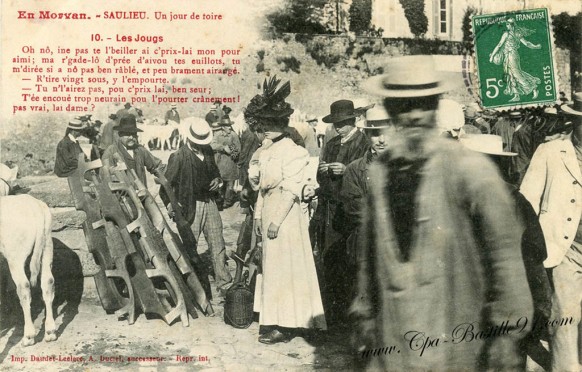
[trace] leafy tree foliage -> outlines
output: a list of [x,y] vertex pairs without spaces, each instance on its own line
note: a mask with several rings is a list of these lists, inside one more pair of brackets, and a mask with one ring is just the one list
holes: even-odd
[[404,10],[405,15],[408,21],[411,32],[417,37],[421,37],[427,32],[428,28],[428,19],[425,13],[424,4],[424,0],[399,0]]
[[554,33],[557,47],[569,49],[574,53],[580,52],[582,45],[582,12],[574,16],[571,16],[566,13],[562,13],[552,17],[552,21],[554,29]]
[[285,0],[284,5],[282,8],[268,15],[267,19],[275,31],[283,33],[305,33],[309,34],[316,33],[327,33],[326,28],[318,22],[314,15],[315,10],[323,7],[328,2],[325,0]]
[[349,10],[350,18],[350,31],[356,32],[357,34],[361,34],[369,30],[370,28],[372,12],[372,0],[353,0]]

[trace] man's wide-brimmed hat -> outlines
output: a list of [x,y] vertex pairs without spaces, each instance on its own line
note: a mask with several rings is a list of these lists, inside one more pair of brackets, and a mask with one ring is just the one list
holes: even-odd
[[223,126],[232,126],[233,124],[233,123],[228,115],[224,115],[220,120],[220,125]]
[[390,60],[385,68],[385,74],[375,76],[365,81],[362,87],[368,93],[388,98],[406,98],[423,97],[441,94],[449,90],[454,86],[453,82],[435,69],[435,65],[432,56],[420,55],[400,57]]
[[378,129],[384,129],[390,127],[390,118],[388,114],[384,108],[380,107],[376,107],[371,109],[366,112],[366,120],[364,121],[358,122],[356,126],[365,130],[367,129],[371,130]]
[[330,106],[330,114],[322,118],[322,121],[328,123],[335,123],[343,121],[351,118],[355,118],[361,115],[361,108],[358,109],[354,108],[354,103],[350,100],[340,100],[333,102]]
[[188,117],[183,122],[188,128],[187,134],[187,138],[194,143],[202,145],[207,145],[212,141],[213,135],[211,128],[205,120],[201,118],[193,117]]
[[143,130],[139,129],[137,126],[136,117],[132,115],[128,115],[121,118],[120,121],[119,125],[113,127],[113,130],[120,132],[130,133],[134,133],[143,132]]
[[459,137],[459,141],[467,148],[474,151],[482,153],[491,155],[508,156],[516,156],[518,153],[510,152],[505,152],[503,149],[503,142],[502,137],[498,135],[484,134],[468,134],[461,137]]
[[562,105],[561,107],[562,111],[569,115],[582,116],[582,93],[574,93],[572,99],[573,97],[573,104],[571,105]]
[[67,126],[67,128],[76,130],[80,130],[84,128],[84,124],[79,120],[77,119],[74,119],[70,120]]

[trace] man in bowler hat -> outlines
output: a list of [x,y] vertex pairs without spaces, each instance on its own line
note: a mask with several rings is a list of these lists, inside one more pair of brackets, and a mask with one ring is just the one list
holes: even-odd
[[350,302],[349,293],[350,283],[346,283],[342,274],[349,265],[346,253],[346,221],[339,196],[344,173],[348,164],[364,155],[370,149],[369,138],[357,129],[355,125],[357,117],[361,115],[361,109],[356,109],[352,101],[348,100],[339,100],[330,105],[330,114],[322,118],[323,122],[332,123],[338,135],[332,139],[323,147],[317,172],[317,180],[320,185],[318,206],[312,221],[316,235],[316,248],[322,257],[319,268],[323,270],[323,287],[322,291],[326,316],[330,327],[344,322]]
[[142,183],[147,186],[145,170],[156,176],[164,171],[165,167],[161,160],[156,157],[147,149],[138,143],[138,133],[143,131],[137,127],[136,118],[132,114],[121,118],[119,125],[112,128],[117,133],[118,137],[104,152],[102,158],[103,164],[114,167],[121,163],[125,163],[128,169],[134,170]]

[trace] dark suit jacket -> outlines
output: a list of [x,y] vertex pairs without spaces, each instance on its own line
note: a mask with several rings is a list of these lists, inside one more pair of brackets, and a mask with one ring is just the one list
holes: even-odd
[[59,177],[67,177],[73,173],[77,169],[78,165],[78,157],[82,150],[78,142],[71,140],[67,134],[57,145],[56,156],[54,169],[54,173]]
[[[319,161],[328,163],[337,162],[347,165],[353,161],[365,155],[370,148],[370,143],[368,137],[358,130],[347,143],[341,145],[341,136],[333,137],[324,147]],[[320,195],[325,198],[333,200],[337,200],[341,189],[342,176],[317,172],[317,180],[320,185]]]
[[[200,160],[187,145],[184,145],[174,153],[170,155],[165,175],[169,184],[173,189],[179,202],[182,206],[185,219],[191,224],[194,220],[196,208],[196,201],[205,201],[215,197],[215,193],[209,191],[210,183],[214,178],[220,178],[220,174],[217,166],[215,162],[212,148],[208,145],[203,146],[202,151],[205,160]],[[160,195],[166,206],[169,202],[169,199],[162,188]]]
[[340,196],[344,211],[346,220],[346,227],[351,231],[355,230],[358,226],[361,220],[361,215],[364,203],[368,194],[369,183],[368,180],[368,170],[372,161],[377,157],[370,150],[365,156],[350,163],[346,168],[343,178]]

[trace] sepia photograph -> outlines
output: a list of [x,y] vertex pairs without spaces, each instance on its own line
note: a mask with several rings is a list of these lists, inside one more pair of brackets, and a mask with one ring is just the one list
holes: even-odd
[[0,2],[0,370],[5,371],[428,371],[582,371],[582,0],[313,0],[199,1],[14,0]]

